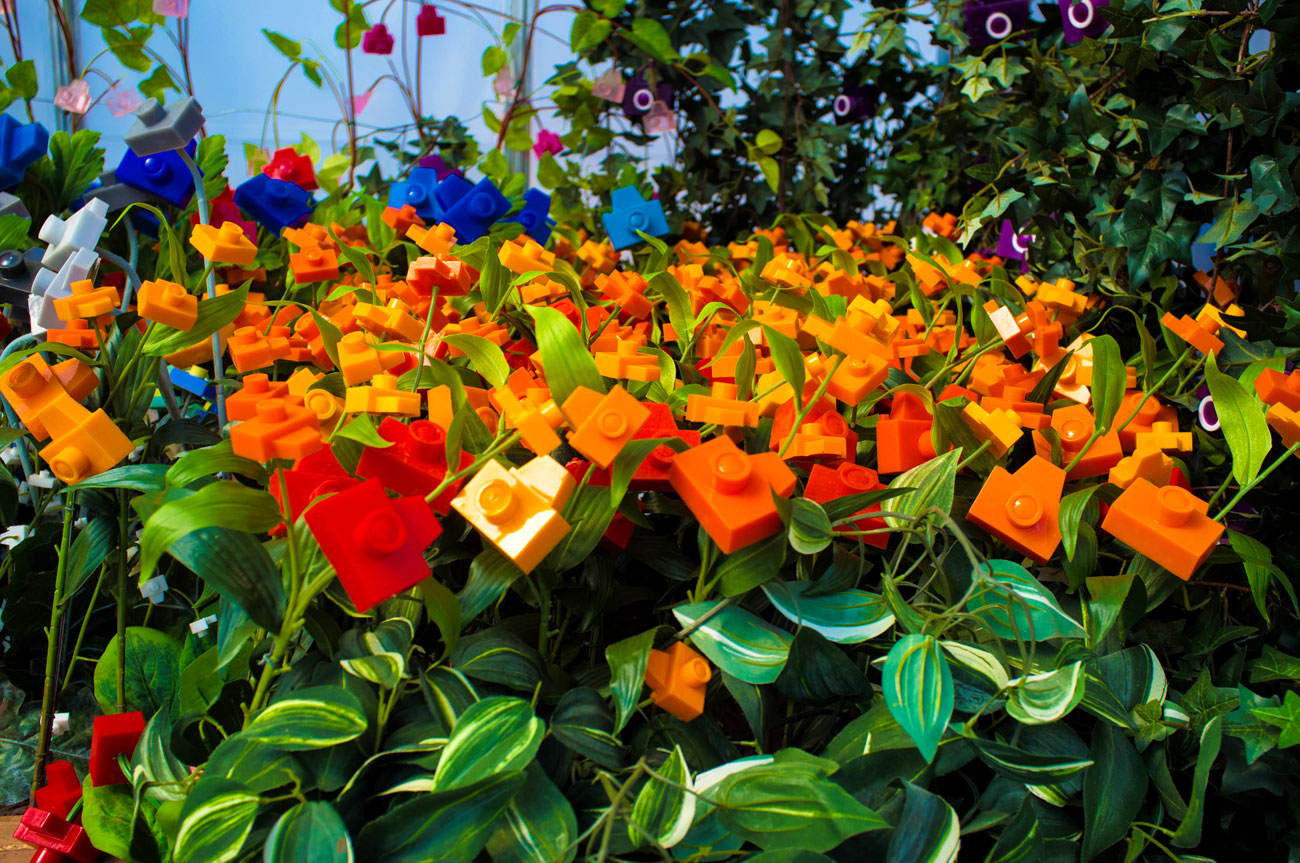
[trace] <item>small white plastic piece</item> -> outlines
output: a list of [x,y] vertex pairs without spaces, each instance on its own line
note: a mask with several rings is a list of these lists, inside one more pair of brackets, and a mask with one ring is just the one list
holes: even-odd
[[30,535],[30,527],[26,525],[16,525],[6,529],[0,533],[0,544],[11,549]]
[[989,313],[989,318],[1001,338],[1005,341],[1020,335],[1020,331],[1014,315],[1008,307],[1002,306]]
[[94,250],[107,226],[108,203],[100,199],[91,199],[80,209],[65,220],[53,215],[48,217],[39,231],[38,237],[49,245],[42,258],[42,265],[48,269],[57,270],[61,269],[65,261],[79,249]]
[[66,323],[58,319],[53,300],[72,296],[71,283],[88,279],[98,263],[99,255],[91,249],[87,248],[76,250],[68,257],[46,289],[43,297],[38,297],[34,294],[29,300],[29,309],[31,313],[32,331],[37,332],[38,324],[41,332],[48,329],[61,329],[66,327]]
[[141,584],[139,588],[142,597],[147,598],[151,603],[156,604],[162,601],[165,592],[168,588],[167,582],[164,576],[158,575]]
[[200,637],[207,634],[209,627],[217,622],[217,617],[215,614],[196,620],[189,625],[190,631],[195,635]]
[[69,731],[70,714],[66,712],[55,713],[52,719],[51,731],[53,736],[59,736]]
[[41,470],[33,474],[28,477],[28,485],[49,490],[54,488],[57,480],[48,470]]

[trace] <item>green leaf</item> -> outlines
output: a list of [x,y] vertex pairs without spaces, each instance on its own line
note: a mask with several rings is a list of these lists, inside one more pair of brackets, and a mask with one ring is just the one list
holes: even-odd
[[68,581],[65,596],[70,597],[75,595],[117,545],[119,534],[118,526],[115,520],[105,516],[97,516],[77,533],[69,552],[69,558],[65,567]]
[[912,519],[931,508],[935,508],[944,513],[951,512],[954,498],[956,470],[961,454],[959,450],[953,450],[939,455],[912,469],[898,475],[889,484],[889,488],[907,488],[912,490],[897,497],[889,507],[889,511],[900,514],[885,517],[887,524],[895,528],[908,526]]
[[525,783],[508,807],[499,822],[500,826],[487,843],[487,849],[494,863],[570,863],[576,855],[577,822],[573,807],[540,767],[533,763],[525,773]]
[[481,58],[482,72],[485,77],[490,77],[495,75],[505,66],[509,59],[508,53],[499,46],[491,45],[484,51]]
[[488,629],[460,639],[451,655],[452,665],[469,677],[494,683],[519,691],[533,692],[541,679],[541,659],[537,652],[508,630],[502,629]]
[[563,314],[554,308],[530,305],[526,308],[534,320],[538,345],[547,373],[547,381],[555,402],[561,405],[578,386],[584,386],[604,395],[605,387],[594,360],[583,341],[581,333]]
[[797,630],[791,645],[788,659],[775,684],[778,692],[795,701],[826,703],[841,699],[860,701],[871,696],[872,688],[860,664],[849,658],[843,649],[835,646],[812,629],[802,628]]
[[472,367],[490,383],[492,387],[505,387],[510,370],[500,347],[484,338],[470,334],[449,334],[442,337],[443,341],[450,346],[462,351],[468,356]]
[[406,676],[406,664],[414,634],[410,620],[403,618],[391,618],[384,621],[372,632],[366,633],[361,640],[367,655],[343,659],[340,663],[347,672],[389,690],[395,689]]
[[1109,431],[1125,392],[1126,368],[1118,345],[1112,336],[1104,335],[1093,339],[1089,342],[1092,352],[1093,363],[1091,393],[1092,406],[1095,423],[1093,432],[1099,436]]
[[162,553],[184,536],[202,528],[219,527],[255,533],[268,531],[281,522],[281,516],[278,504],[267,492],[247,487],[233,481],[218,481],[209,484],[193,494],[172,499],[159,507],[145,521],[140,544],[142,568],[141,581],[151,578]]
[[204,713],[220,696],[223,683],[218,667],[219,659],[219,651],[217,647],[212,647],[185,666],[181,672],[179,695],[179,713],[183,715],[189,713]]
[[772,683],[777,679],[787,659],[791,642],[790,635],[742,609],[727,605],[711,615],[718,603],[703,602],[674,608],[673,613],[683,627],[690,627],[708,614],[708,620],[692,630],[690,637],[693,644],[723,671],[745,682],[756,684]]
[[344,686],[313,686],[298,689],[254,715],[242,735],[247,740],[264,743],[287,751],[297,751],[323,748],[356,739],[366,730],[367,722],[361,701]]
[[934,638],[928,635],[908,634],[894,644],[886,658],[882,673],[882,684],[885,701],[891,715],[910,736],[927,762],[932,761],[952,713],[954,705],[952,676],[947,661]]
[[[158,710],[171,704],[179,689],[181,644],[164,632],[145,627],[127,627],[125,634],[126,667],[125,686],[122,702],[126,711],[138,710],[151,717]],[[123,649],[118,636],[114,635],[95,665],[94,680],[95,695],[104,713],[115,713],[118,693],[117,682],[117,667],[119,652]]]
[[1264,645],[1261,657],[1248,663],[1250,671],[1249,682],[1254,683],[1269,682],[1279,680],[1289,681],[1300,680],[1300,659],[1281,652],[1269,645]]
[[683,839],[694,818],[696,798],[686,790],[691,778],[681,747],[677,746],[666,761],[655,769],[655,774],[641,787],[636,796],[627,830],[629,839],[635,847],[641,847],[649,841],[663,848],[671,848]]
[[1126,836],[1146,796],[1148,777],[1140,756],[1124,732],[1108,722],[1095,725],[1092,741],[1091,754],[1094,763],[1086,770],[1084,784],[1084,829],[1080,859],[1085,863]]
[[1029,725],[1052,723],[1062,718],[1078,705],[1084,694],[1083,663],[1077,662],[1051,671],[1026,675],[1010,682],[1011,690],[1006,705],[1007,713],[1020,722]]
[[643,688],[646,667],[655,636],[655,630],[651,629],[608,646],[604,652],[611,674],[610,688],[614,698],[615,718],[613,733],[620,732],[634,711]]
[[242,312],[247,299],[248,282],[236,289],[214,298],[200,298],[198,305],[198,317],[194,326],[188,331],[179,330],[162,324],[151,324],[141,349],[145,356],[165,356],[202,342],[233,322]]
[[1283,749],[1300,743],[1300,695],[1289,689],[1286,693],[1282,706],[1254,708],[1250,712],[1264,722],[1279,728],[1278,746]]
[[820,505],[805,498],[795,498],[792,503],[788,535],[790,545],[797,554],[814,554],[824,549],[831,543],[833,536],[831,521]]
[[88,129],[81,129],[71,135],[64,131],[54,132],[50,138],[48,156],[39,160],[29,168],[23,183],[16,193],[21,200],[30,201],[48,199],[51,213],[62,213],[79,199],[104,170],[104,149],[97,146],[101,134]]
[[764,850],[785,849],[820,852],[832,849],[851,836],[889,826],[886,821],[829,779],[793,765],[772,763],[747,769],[726,779],[711,795],[718,801],[717,815],[724,828]]
[[1061,498],[1058,520],[1062,538],[1062,546],[1068,559],[1074,558],[1080,523],[1084,518],[1093,494],[1100,489],[1101,485],[1094,485],[1069,494]]
[[525,774],[519,771],[497,773],[471,785],[439,792],[415,794],[412,800],[395,806],[383,815],[368,822],[357,837],[361,859],[398,863],[427,863],[431,861],[466,863],[475,859],[497,826],[498,820],[525,783]]
[[904,782],[905,793],[903,809],[899,822],[891,837],[885,863],[950,863],[955,860],[960,846],[960,824],[956,813],[941,796],[924,790],[909,782]]
[[664,27],[657,21],[650,18],[636,17],[632,23],[630,37],[639,47],[655,59],[665,63],[670,63],[678,58],[678,52],[673,48],[672,41]]
[[1222,740],[1222,717],[1215,717],[1208,722],[1202,730],[1192,785],[1192,790],[1186,813],[1170,840],[1175,847],[1196,848],[1201,842],[1206,795],[1210,771],[1219,753]]
[[83,784],[81,823],[94,847],[102,853],[125,859],[130,859],[130,843],[132,823],[134,816],[134,803],[130,785],[124,784],[94,786],[88,774]]
[[175,840],[174,857],[176,863],[223,863],[240,857],[242,845],[251,832],[260,801],[258,795],[227,780],[209,780],[205,794],[192,793],[182,810],[180,826]]
[[1267,546],[1253,538],[1237,531],[1230,530],[1227,532],[1230,545],[1241,559],[1251,593],[1257,608],[1266,622],[1271,622],[1268,610],[1268,589],[1275,577],[1280,585],[1289,586],[1289,578],[1273,563],[1272,555]]
[[[724,596],[740,595],[776,576],[785,562],[786,552],[789,542],[786,535],[778,533],[765,540],[751,544],[723,557],[716,566],[715,575]],[[795,528],[792,521],[791,532]]]
[[175,541],[168,550],[171,556],[214,588],[225,599],[241,608],[255,623],[271,632],[278,631],[285,609],[285,594],[280,572],[261,542],[251,534],[222,527],[210,527],[197,530]]
[[473,704],[458,718],[439,762],[432,786],[433,791],[447,791],[468,786],[499,773],[522,770],[535,756],[545,731],[545,725],[534,713],[529,703],[519,698],[502,696],[483,699]]
[[571,50],[576,54],[581,54],[600,44],[610,34],[612,27],[611,22],[599,16],[591,10],[581,10],[574,19],[570,35],[570,42]]
[[828,640],[836,643],[855,644],[874,638],[890,629],[894,624],[894,616],[880,595],[854,589],[823,595],[808,596],[815,583],[804,581],[773,581],[763,585],[764,592],[778,612],[797,625],[814,630]]
[[34,61],[29,59],[11,65],[6,71],[5,78],[10,87],[20,98],[29,99],[36,97],[38,90],[37,75]]
[[989,560],[992,573],[979,575],[988,584],[972,596],[968,606],[978,614],[992,633],[1000,638],[1013,639],[1017,638],[1038,641],[1061,637],[1084,637],[1085,633],[1080,625],[1062,611],[1054,596],[1032,575],[1020,565],[1004,560]]
[[610,770],[616,770],[622,767],[623,760],[622,745],[613,734],[614,719],[608,706],[596,688],[578,685],[564,693],[550,718],[550,733],[568,748]]
[[276,32],[263,28],[261,32],[280,53],[290,60],[296,60],[301,54],[302,47],[300,42],[293,41],[282,35]]
[[1226,202],[1220,209],[1217,219],[1207,232],[1199,238],[1199,242],[1214,243],[1216,250],[1236,241],[1260,214],[1259,208],[1250,200],[1238,200],[1230,203]]
[[1027,751],[998,741],[972,737],[970,739],[982,761],[997,772],[1016,781],[1035,786],[1055,784],[1076,775],[1094,763],[1091,759],[1074,757],[1067,753],[1040,754]]
[[1222,433],[1231,453],[1231,469],[1233,477],[1239,485],[1247,485],[1257,477],[1272,444],[1272,436],[1262,408],[1254,393],[1237,381],[1219,370],[1215,356],[1211,355],[1205,361],[1204,374],[1219,419]]
[[330,861],[349,863],[354,860],[351,840],[344,822],[332,804],[324,801],[308,801],[298,803],[284,813],[275,823],[267,837],[264,855],[264,863],[326,863]]
[[212,446],[186,452],[167,470],[166,479],[168,486],[185,487],[197,480],[222,472],[239,474],[253,480],[260,485],[265,485],[268,477],[266,469],[259,463],[234,454],[228,439]]

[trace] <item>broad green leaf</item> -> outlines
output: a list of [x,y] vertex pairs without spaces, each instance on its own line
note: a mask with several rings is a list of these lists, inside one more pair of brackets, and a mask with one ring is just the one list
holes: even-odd
[[1077,774],[1094,763],[1091,759],[1074,757],[1067,753],[1046,755],[1026,751],[1005,743],[976,737],[970,738],[981,760],[994,770],[1014,780],[1036,786],[1055,784]]
[[119,530],[116,520],[103,516],[98,516],[87,523],[77,534],[69,551],[69,558],[65,567],[67,580],[66,597],[74,596],[98,568],[118,544]]
[[1258,474],[1272,445],[1272,436],[1262,408],[1254,393],[1237,381],[1218,370],[1216,357],[1212,355],[1206,359],[1204,370],[1205,378],[1219,418],[1221,430],[1231,453],[1231,472],[1237,483],[1243,486],[1253,481]]
[[251,832],[260,801],[258,795],[227,780],[209,780],[207,794],[192,793],[182,809],[180,826],[175,839],[174,856],[176,863],[223,863],[240,857],[242,845]]
[[411,622],[403,618],[390,618],[379,625],[374,632],[366,633],[361,640],[368,655],[341,660],[342,667],[349,673],[390,690],[395,688],[406,675],[406,662],[413,637]]
[[860,662],[849,658],[843,649],[835,646],[810,628],[802,628],[796,631],[789,653],[788,659],[775,685],[778,692],[795,701],[818,703],[825,703],[843,699],[856,702],[871,697],[872,689]]
[[268,481],[267,471],[261,464],[233,453],[230,442],[225,440],[218,444],[186,452],[168,468],[166,475],[167,485],[184,488],[197,480],[221,473],[237,473],[263,485]]
[[[691,642],[723,671],[748,683],[763,684],[775,682],[785,664],[791,643],[790,635],[742,609],[732,606],[723,607],[715,613],[716,603],[703,602],[674,608],[673,613],[682,627],[693,627],[690,637]],[[692,625],[707,616],[707,620],[697,627]]]
[[483,630],[460,639],[451,654],[451,662],[455,669],[471,678],[501,685],[514,690],[532,693],[541,679],[542,661],[536,650],[505,628]]
[[550,731],[553,736],[576,753],[588,758],[607,769],[616,770],[623,766],[622,745],[613,734],[614,720],[609,707],[595,687],[577,686],[564,693],[550,718]]
[[343,687],[329,686],[315,686],[298,689],[254,715],[242,735],[247,739],[291,751],[318,749],[353,740],[365,731],[367,723],[363,707],[357,697]]
[[516,579],[522,576],[522,571],[509,559],[490,546],[476,556],[471,563],[469,577],[465,586],[457,596],[461,621],[468,622],[499,599]]
[[499,823],[499,819],[526,782],[522,771],[498,772],[469,786],[431,793],[421,793],[367,823],[358,836],[357,845],[361,859],[397,863],[428,863],[432,861],[473,861],[486,844]]
[[1096,724],[1093,732],[1091,756],[1094,763],[1086,770],[1084,784],[1084,828],[1080,860],[1086,863],[1127,835],[1146,795],[1148,776],[1141,759],[1133,745],[1123,731],[1107,722]]
[[655,774],[638,790],[627,829],[629,839],[635,847],[641,847],[649,842],[664,848],[671,848],[683,838],[694,820],[695,810],[695,797],[686,790],[690,779],[689,770],[680,746],[674,748],[668,759],[655,770]]
[[1118,345],[1112,336],[1103,335],[1089,341],[1093,361],[1091,391],[1091,401],[1097,435],[1103,435],[1110,429],[1124,395],[1126,382],[1126,368]]
[[173,542],[168,552],[174,559],[192,571],[218,592],[223,598],[236,604],[259,626],[273,632],[278,630],[285,610],[285,593],[280,572],[263,544],[253,534],[223,527],[206,527],[194,531]]
[[433,785],[434,792],[465,787],[498,773],[522,770],[534,758],[545,731],[545,725],[534,713],[528,702],[515,697],[492,697],[474,703],[458,718],[439,762]]
[[325,801],[300,802],[285,812],[275,823],[267,837],[264,852],[264,863],[350,863],[354,859],[351,840],[344,822],[332,804]]
[[1084,688],[1083,663],[1078,662],[1047,672],[1031,674],[1010,682],[1011,688],[1006,706],[1008,714],[1024,724],[1047,724],[1061,719],[1078,705],[1083,696]]
[[[126,712],[138,710],[149,716],[170,705],[179,690],[181,644],[169,635],[156,629],[135,626],[126,628],[126,665],[125,688],[122,700]],[[119,652],[123,649],[118,637],[114,635],[95,665],[94,680],[95,695],[104,713],[117,713],[117,667]]]
[[1017,812],[1012,818],[1005,821],[996,844],[987,857],[985,863],[1034,863],[1042,859],[1044,847],[1042,832],[1034,810],[1032,797],[1026,796]]
[[814,583],[803,581],[772,581],[763,585],[764,592],[777,610],[794,624],[812,629],[830,641],[847,644],[859,643],[881,635],[893,626],[895,618],[880,595],[853,589],[825,595],[807,596]]
[[632,40],[640,47],[657,60],[666,63],[670,63],[679,57],[667,32],[659,22],[651,18],[637,17],[632,21],[631,36]]
[[939,455],[912,469],[900,474],[889,483],[889,488],[907,488],[912,490],[895,498],[888,510],[900,514],[885,517],[887,524],[895,528],[907,526],[912,519],[905,516],[914,517],[932,507],[948,514],[953,506],[956,470],[961,454],[959,450],[953,450]]
[[1249,680],[1252,684],[1279,680],[1286,681],[1300,680],[1300,658],[1284,653],[1269,645],[1264,645],[1261,657],[1248,663],[1249,671]]
[[538,765],[532,764],[525,773],[525,783],[498,822],[498,829],[487,842],[487,850],[495,863],[570,863],[576,855],[577,821],[573,806]]
[[88,774],[83,784],[81,823],[94,846],[100,852],[124,859],[130,859],[130,843],[134,806],[131,785],[125,784],[94,786]]
[[805,498],[796,498],[792,502],[788,536],[790,546],[797,554],[815,554],[828,546],[833,538],[831,522],[820,505]]
[[1062,547],[1068,559],[1075,557],[1075,549],[1079,531],[1080,523],[1084,518],[1093,495],[1102,486],[1094,485],[1066,495],[1061,498],[1058,520],[1062,539]]
[[1223,717],[1214,717],[1203,727],[1200,739],[1200,746],[1196,760],[1191,792],[1186,813],[1170,840],[1175,847],[1194,848],[1201,844],[1202,828],[1210,770],[1219,753],[1222,741]]
[[992,574],[980,574],[986,585],[974,594],[969,603],[970,610],[978,614],[992,633],[1000,638],[1013,639],[1017,638],[1038,641],[1061,637],[1083,637],[1085,633],[1081,626],[1062,611],[1054,596],[1032,575],[1020,565],[1004,560],[989,560]]
[[[716,565],[714,576],[718,581],[724,596],[740,595],[755,587],[763,584],[777,575],[785,561],[786,551],[791,543],[785,534],[779,533],[765,540],[751,544],[723,557]],[[792,521],[791,532],[795,529]]]
[[580,331],[558,310],[548,307],[531,305],[526,308],[534,320],[538,345],[547,373],[547,381],[556,404],[562,404],[578,386],[584,386],[598,393],[604,394],[605,387],[593,357],[585,345]]
[[212,335],[233,322],[243,310],[247,300],[248,282],[227,293],[213,298],[201,297],[198,304],[198,317],[194,326],[188,331],[179,330],[162,324],[151,324],[141,349],[145,356],[165,356],[209,339]]
[[903,811],[892,835],[884,863],[953,863],[960,848],[960,825],[957,814],[942,797],[906,781]]
[[1251,200],[1237,200],[1232,202],[1226,202],[1221,208],[1217,219],[1207,232],[1200,238],[1200,242],[1213,243],[1218,250],[1236,241],[1260,214],[1257,206]]
[[815,852],[829,851],[849,837],[868,831],[888,827],[887,822],[872,810],[861,804],[836,784],[817,774],[775,763],[746,769],[725,781],[710,797],[718,802],[717,814],[725,828],[766,851],[789,848]]
[[510,371],[501,348],[483,337],[470,334],[446,334],[441,339],[450,346],[462,351],[467,355],[474,370],[484,377],[492,387],[504,387]]
[[1288,748],[1300,743],[1300,698],[1295,691],[1288,689],[1281,706],[1258,707],[1251,709],[1252,714],[1263,721],[1280,729],[1277,745],[1281,748]]
[[142,581],[152,577],[159,558],[173,543],[196,530],[212,527],[220,527],[254,533],[269,531],[282,521],[279,506],[268,492],[247,487],[233,481],[217,481],[209,484],[193,494],[173,499],[162,505],[145,520],[140,546]]
[[649,655],[654,643],[655,633],[653,629],[608,645],[604,653],[611,673],[610,687],[614,700],[615,714],[614,733],[621,731],[633,712],[643,689],[645,673]]
[[952,676],[947,661],[934,638],[927,635],[909,634],[900,639],[889,651],[882,672],[882,685],[886,705],[894,718],[911,737],[927,762],[932,761],[952,713],[954,705]]

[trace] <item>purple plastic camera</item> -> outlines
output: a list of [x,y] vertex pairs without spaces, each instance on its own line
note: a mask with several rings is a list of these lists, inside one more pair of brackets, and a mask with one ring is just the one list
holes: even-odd
[[1014,33],[1026,30],[1029,24],[1030,8],[1030,0],[992,0],[992,2],[978,2],[968,3],[965,7],[965,19],[966,31],[972,48],[981,48],[1005,39]]
[[1001,226],[997,249],[997,255],[1005,260],[1014,260],[1024,263],[1027,259],[1028,252],[1034,237],[1031,235],[1017,233],[1009,219],[1003,219]]
[[1109,22],[1100,13],[1100,8],[1109,6],[1109,0],[1063,0],[1058,4],[1066,43],[1081,42],[1085,37],[1096,38],[1102,35],[1109,26]]
[[669,83],[661,83],[652,88],[645,79],[638,76],[629,80],[624,87],[622,103],[625,116],[630,119],[637,119],[648,113],[654,106],[656,101],[663,101],[670,110],[674,103],[674,89]]
[[859,86],[846,86],[841,94],[837,95],[832,104],[835,125],[844,125],[865,120],[874,116],[878,99],[878,88],[870,84]]

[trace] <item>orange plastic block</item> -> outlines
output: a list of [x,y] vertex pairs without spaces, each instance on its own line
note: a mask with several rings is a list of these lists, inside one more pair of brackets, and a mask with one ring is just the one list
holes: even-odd
[[504,243],[498,253],[499,262],[507,269],[518,275],[533,271],[549,272],[555,269],[555,254],[546,251],[536,242],[524,236],[514,241]]
[[1208,557],[1224,531],[1224,526],[1208,518],[1208,503],[1176,485],[1158,487],[1139,477],[1111,505],[1101,525],[1103,530],[1159,564],[1183,580],[1188,580]]
[[880,357],[871,357],[866,359],[848,358],[842,361],[831,376],[826,393],[850,406],[855,406],[861,403],[866,396],[883,384],[888,376],[889,368],[888,361]]
[[41,419],[53,436],[53,440],[39,451],[40,457],[48,463],[53,474],[64,483],[72,484],[104,472],[114,467],[131,453],[133,445],[102,409],[90,412],[67,396],[41,411]]
[[436,225],[427,229],[422,225],[411,225],[406,232],[407,238],[416,243],[418,247],[425,251],[436,255],[447,254],[455,244],[456,238],[455,229],[450,225],[441,222]]
[[727,437],[721,436],[676,455],[669,469],[669,479],[672,486],[706,531],[723,552],[729,554],[778,532],[782,527],[781,518],[772,499],[772,492],[784,497],[792,493],[796,484],[796,477],[777,453],[769,452],[750,455],[741,450]]
[[1255,380],[1254,387],[1261,400],[1270,406],[1280,404],[1292,410],[1300,410],[1300,369],[1287,374],[1266,367]]
[[228,341],[228,352],[237,370],[243,373],[271,366],[278,357],[288,355],[288,338],[265,335],[257,328],[248,326],[236,329]]
[[70,321],[74,319],[96,317],[116,311],[121,301],[120,293],[116,287],[105,287],[96,289],[90,280],[73,281],[70,286],[71,295],[53,300],[56,314],[61,321]]
[[[1278,403],[1270,407],[1266,415],[1266,420],[1271,428],[1279,434],[1283,446],[1289,448],[1300,442],[1300,414]],[[1300,457],[1299,451],[1296,457]]]
[[1060,499],[1066,478],[1064,470],[1053,465],[1049,460],[1035,455],[1013,474],[998,466],[993,469],[967,515],[967,519],[1015,550],[1042,564],[1052,557],[1061,539],[1059,524]]
[[[506,427],[517,429],[525,446],[539,456],[547,454],[560,446],[561,440],[556,430],[563,422],[563,415],[552,399],[548,399],[540,405],[520,400],[517,394],[507,386],[494,389],[489,396],[490,402],[506,418]],[[431,419],[433,414],[431,401]]]
[[395,298],[382,306],[358,301],[353,308],[353,318],[366,332],[415,343],[424,334],[424,324],[408,313],[409,306],[401,300]]
[[337,280],[340,274],[337,255],[333,251],[318,247],[306,247],[301,252],[290,254],[290,263],[296,283],[303,284],[312,282]]
[[1004,409],[985,410],[982,406],[972,402],[963,407],[962,418],[981,442],[988,442],[994,458],[1000,458],[1018,441],[1023,431],[1019,415],[1012,411]]
[[[1077,404],[1053,411],[1051,425],[1060,437],[1063,463],[1068,465],[1081,450],[1092,434],[1095,426],[1093,415],[1086,406]],[[1093,443],[1086,454],[1068,474],[1067,479],[1073,480],[1104,475],[1119,462],[1123,455],[1118,432],[1113,428]],[[1041,434],[1034,432],[1035,450],[1039,456],[1050,460],[1052,446]]]
[[368,413],[399,416],[417,417],[421,414],[422,402],[419,392],[408,390],[399,390],[397,386],[398,377],[387,374],[377,374],[372,378],[370,386],[360,386],[350,387],[346,390],[344,410],[348,413]]
[[356,386],[368,381],[376,375],[400,365],[407,355],[398,351],[382,351],[370,346],[367,335],[361,332],[355,332],[344,335],[337,345],[338,365],[347,386]]
[[949,239],[957,232],[958,217],[950,213],[945,213],[941,216],[934,212],[930,212],[923,221],[923,227],[938,235]]
[[441,297],[467,295],[476,276],[475,272],[465,262],[436,256],[425,256],[417,259],[409,264],[406,279],[413,287],[425,293],[431,293],[436,286],[439,290]]
[[1234,303],[1221,310],[1208,302],[1197,315],[1195,319],[1200,326],[1207,329],[1213,326],[1215,332],[1225,327],[1244,339],[1247,334],[1245,330],[1227,324],[1224,320],[1224,314],[1235,317],[1241,317],[1244,313],[1242,309]]
[[234,221],[227,221],[218,226],[202,224],[195,226],[190,237],[190,242],[206,261],[245,266],[251,265],[256,257],[257,246],[248,239],[239,223]]
[[691,422],[730,426],[757,427],[761,410],[758,404],[751,402],[743,402],[736,399],[737,389],[735,385],[720,382],[714,384],[711,395],[693,394],[688,397],[685,414],[687,420]]
[[388,207],[383,211],[382,218],[384,223],[394,230],[398,238],[402,238],[406,236],[409,229],[413,226],[424,227],[425,223],[418,215],[414,206],[410,204],[404,204],[400,209]]
[[0,391],[17,415],[20,421],[38,442],[49,438],[50,434],[39,418],[42,411],[59,400],[67,397],[67,393],[58,379],[53,377],[48,365],[37,354],[25,359],[0,377]]
[[1116,415],[1116,425],[1125,421],[1132,414],[1133,420],[1119,430],[1121,446],[1128,452],[1136,448],[1138,434],[1152,431],[1156,423],[1177,423],[1177,408],[1172,405],[1161,405],[1158,396],[1153,395],[1143,402],[1144,392],[1134,389],[1126,391]]
[[1192,451],[1193,441],[1191,432],[1179,432],[1175,422],[1155,422],[1150,431],[1140,432],[1136,435],[1136,450],[1141,450],[1150,448],[1181,453],[1188,453]]
[[263,463],[275,458],[293,460],[310,454],[321,448],[322,444],[317,416],[311,409],[282,398],[261,400],[257,403],[255,417],[231,426],[230,441],[235,454]]
[[660,377],[659,363],[653,355],[640,353],[638,342],[619,339],[616,344],[614,351],[604,351],[594,354],[597,368],[601,375],[606,377],[644,382],[658,381]]
[[636,319],[648,319],[653,310],[653,303],[643,295],[647,285],[645,281],[639,274],[615,271],[596,277],[595,284],[605,298],[614,301],[618,311]]
[[88,321],[84,319],[71,319],[65,329],[51,329],[46,331],[46,341],[66,345],[85,351],[97,349],[100,344],[96,329],[92,329]]
[[1185,342],[1202,353],[1207,355],[1222,350],[1225,345],[1215,334],[1219,328],[1217,322],[1210,319],[1200,323],[1188,316],[1176,317],[1167,311],[1161,318],[1161,324]]
[[651,650],[646,665],[645,683],[651,688],[651,697],[655,704],[685,722],[689,722],[703,713],[706,688],[711,676],[711,670],[707,661],[683,642],[675,642],[667,651]]
[[137,310],[142,318],[188,332],[192,329],[196,321],[198,312],[198,297],[191,294],[181,284],[160,279],[143,282],[137,294]]
[[932,438],[932,418],[920,398],[910,393],[900,393],[893,398],[890,416],[879,420],[876,427],[877,447],[877,471],[882,474],[899,473],[918,466],[936,456]]
[[264,401],[283,398],[289,394],[289,385],[284,382],[271,382],[267,374],[262,373],[243,375],[241,389],[226,398],[227,418],[233,421],[249,420],[256,416],[258,404]]
[[1139,447],[1137,451],[1121,460],[1109,473],[1108,482],[1126,490],[1138,477],[1144,479],[1157,486],[1167,485],[1171,482],[1174,465],[1173,460],[1160,449],[1152,447]]
[[526,573],[530,572],[554,549],[571,528],[559,512],[575,484],[574,478],[549,456],[539,456],[521,468],[507,468],[496,461],[489,461],[478,471],[451,504],[484,538]]
[[588,410],[588,395],[598,395],[586,388],[579,385],[560,408],[570,422],[575,424],[568,438],[569,445],[599,468],[608,469],[616,457],[650,417],[650,410],[627,392],[622,386],[616,385]]
[[86,398],[98,387],[100,380],[93,367],[75,358],[71,358],[58,363],[52,367],[52,373],[73,400],[80,402]]

